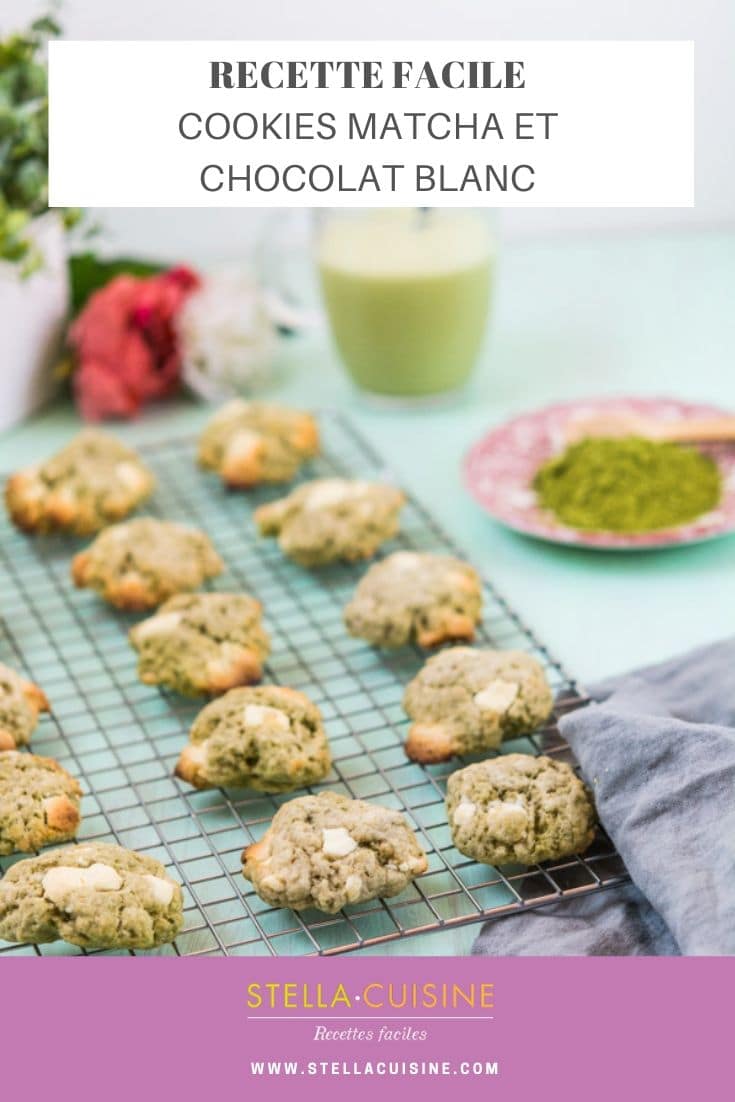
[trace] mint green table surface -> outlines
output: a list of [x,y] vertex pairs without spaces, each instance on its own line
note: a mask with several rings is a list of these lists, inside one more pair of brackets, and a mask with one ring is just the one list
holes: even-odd
[[[397,475],[436,515],[572,673],[584,683],[732,633],[735,629],[735,536],[685,549],[635,553],[603,553],[553,547],[509,533],[486,517],[461,488],[459,469],[464,450],[487,428],[520,411],[554,401],[599,394],[663,394],[735,407],[735,233],[615,237],[514,245],[501,253],[490,337],[471,386],[450,401],[418,408],[379,406],[356,392],[344,375],[322,333],[284,342],[276,384],[267,393],[285,401],[342,409],[381,452]],[[59,404],[0,437],[0,469],[7,470],[50,452],[78,426],[71,407]],[[195,431],[209,413],[206,407],[184,400],[147,413],[137,423],[115,426],[121,437],[134,441]],[[415,937],[378,948],[381,954],[464,954],[469,952],[477,926]]]

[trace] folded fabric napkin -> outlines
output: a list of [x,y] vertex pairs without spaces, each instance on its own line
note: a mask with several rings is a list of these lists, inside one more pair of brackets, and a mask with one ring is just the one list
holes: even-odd
[[565,716],[559,724],[593,790],[600,819],[625,862],[635,885],[567,901],[484,924],[472,953],[499,955],[735,955],[735,638],[602,683],[591,690],[593,703]]

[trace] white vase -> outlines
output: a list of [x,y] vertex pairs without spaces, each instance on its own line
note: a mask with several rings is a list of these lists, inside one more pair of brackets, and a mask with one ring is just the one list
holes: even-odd
[[31,235],[43,254],[43,266],[26,278],[20,276],[17,265],[0,260],[0,331],[3,335],[3,363],[0,369],[0,429],[7,428],[32,413],[51,397],[56,387],[53,372],[54,361],[58,354],[69,307],[70,290],[64,231],[58,216],[52,211],[35,219],[31,227]]

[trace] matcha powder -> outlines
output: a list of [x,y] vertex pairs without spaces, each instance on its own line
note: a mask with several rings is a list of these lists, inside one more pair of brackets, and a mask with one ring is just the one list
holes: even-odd
[[551,511],[559,521],[572,528],[623,533],[639,533],[678,526],[708,512],[719,504],[722,488],[721,477],[716,463],[695,448],[633,436],[588,438],[568,447],[564,453],[546,462],[536,473],[533,484],[541,506]]

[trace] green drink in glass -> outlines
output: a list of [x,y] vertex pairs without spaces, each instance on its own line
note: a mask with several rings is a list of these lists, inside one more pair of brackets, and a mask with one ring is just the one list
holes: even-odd
[[471,210],[405,209],[371,210],[318,212],[317,260],[326,310],[340,356],[355,382],[369,392],[398,397],[422,397],[453,390],[466,381],[477,359],[487,324],[494,254],[493,237],[487,212]]

